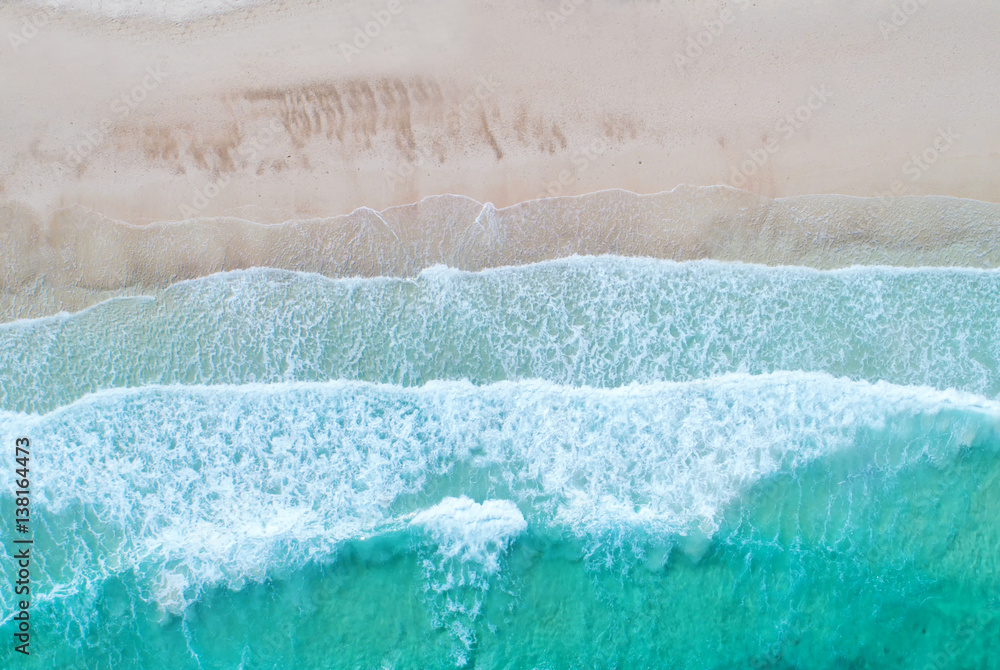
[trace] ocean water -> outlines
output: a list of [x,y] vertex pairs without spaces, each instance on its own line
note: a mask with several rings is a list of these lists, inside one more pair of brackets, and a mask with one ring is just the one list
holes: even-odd
[[27,412],[47,411],[99,390],[153,384],[237,384],[348,379],[416,386],[436,380],[468,380],[478,385],[504,380],[542,379],[561,384],[610,388],[636,383],[697,380],[737,372],[756,374],[785,370],[824,372],[853,379],[958,389],[996,398],[1000,390],[1000,270],[859,267],[829,272],[705,261],[683,262],[603,256],[579,257],[472,273],[433,267],[413,279],[329,279],[319,275],[264,269],[223,273],[180,283],[152,295],[111,300],[81,312],[0,324],[0,367],[17,371],[17,383],[0,385],[0,407]]
[[[0,439],[9,453],[16,437],[31,438],[34,551],[32,656],[14,656],[13,580],[0,581],[0,666],[44,668],[981,668],[995,664],[1000,619],[1000,270],[862,267],[835,271],[614,257],[576,257],[472,273],[434,267],[411,279],[331,279],[314,274],[258,269],[210,275],[138,297],[118,298],[80,312],[0,324]],[[12,537],[14,466],[0,468],[0,528]],[[13,575],[14,561],[4,554],[1,568]]]

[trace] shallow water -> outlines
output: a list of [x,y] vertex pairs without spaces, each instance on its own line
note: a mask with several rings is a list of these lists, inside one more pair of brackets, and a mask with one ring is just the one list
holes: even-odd
[[828,271],[699,261],[683,262],[606,257],[583,257],[470,273],[435,267],[412,279],[329,279],[319,275],[262,269],[224,273],[185,282],[149,296],[113,299],[79,313],[0,324],[0,368],[17,372],[0,389],[0,406],[19,411],[43,412],[100,389],[158,384],[231,384],[352,379],[414,386],[441,379],[467,379],[479,385],[502,380],[542,379],[562,384],[607,387],[664,380],[685,381],[738,372],[757,374],[781,370],[823,371],[853,379],[960,389],[997,397],[1000,386],[1000,270],[862,268]]

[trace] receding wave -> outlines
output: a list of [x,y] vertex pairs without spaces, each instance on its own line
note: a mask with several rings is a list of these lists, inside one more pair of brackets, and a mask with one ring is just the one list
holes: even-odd
[[27,412],[46,411],[99,389],[150,384],[231,384],[350,379],[415,386],[437,379],[467,379],[477,384],[536,378],[561,384],[609,387],[666,380],[685,381],[738,372],[757,374],[781,370],[823,371],[854,379],[959,389],[995,398],[1000,389],[1000,272],[930,269],[857,268],[832,272],[705,262],[680,263],[610,257],[583,257],[470,274],[435,268],[414,279],[331,280],[318,275],[264,270],[241,271],[185,282],[151,296],[115,299],[78,314],[0,325],[0,407]]
[[941,197],[908,197],[886,200],[840,196],[809,196],[773,200],[725,187],[680,187],[670,192],[643,196],[621,190],[531,201],[501,209],[460,196],[434,196],[412,205],[377,211],[365,207],[345,216],[262,225],[229,217],[135,226],[79,209],[59,211],[46,221],[24,206],[0,206],[0,305],[5,321],[79,309],[114,295],[127,295],[218,272],[253,267],[267,267],[314,272],[328,276],[414,276],[424,269],[439,264],[464,270],[532,263],[576,254],[642,256],[676,260],[708,259],[830,268],[860,265],[999,267],[1000,245],[996,245],[1000,205]]

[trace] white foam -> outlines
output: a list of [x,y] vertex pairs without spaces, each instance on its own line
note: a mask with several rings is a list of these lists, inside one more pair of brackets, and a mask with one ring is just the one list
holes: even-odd
[[736,371],[821,370],[858,379],[959,389],[1000,397],[1000,271],[825,271],[754,267],[708,262],[677,263],[605,257],[554,261],[514,270],[465,273],[437,268],[411,280],[330,280],[321,276],[262,269],[241,271],[182,283],[154,297],[118,299],[72,317],[0,325],[0,407],[42,412],[100,388],[158,383],[231,383],[323,380],[336,377],[418,385],[432,379],[469,379],[482,384],[501,379],[543,378],[560,384],[610,387],[629,383],[704,378]]
[[428,533],[437,545],[436,554],[423,562],[431,610],[436,626],[449,629],[455,640],[451,655],[458,666],[465,666],[476,637],[473,621],[478,618],[490,580],[500,569],[500,559],[512,540],[527,528],[527,523],[517,506],[509,500],[487,500],[480,504],[465,495],[458,497],[446,497],[439,503],[415,514],[410,523]]
[[[331,560],[341,544],[408,523],[425,531],[437,546],[428,573],[447,606],[474,618],[480,600],[455,591],[464,585],[481,592],[508,544],[531,523],[544,532],[571,532],[585,539],[632,532],[663,538],[697,532],[711,538],[727,505],[759,480],[854,445],[860,433],[902,425],[913,435],[936,431],[952,435],[955,449],[969,445],[982,430],[995,430],[1000,404],[975,395],[851,381],[819,373],[780,373],[758,376],[738,374],[694,382],[634,385],[613,389],[574,388],[538,381],[506,382],[480,387],[464,382],[438,382],[419,388],[352,382],[196,387],[179,386],[103,391],[43,416],[0,412],[0,442],[26,434],[41,446],[33,460],[34,505],[56,536],[47,558],[62,571],[38,576],[39,594],[78,589],[131,569],[150,597],[172,612],[181,610],[211,584],[235,586],[311,560]],[[11,491],[13,472],[0,468],[0,490]],[[7,606],[14,597],[9,584],[0,584],[0,599]],[[880,448],[891,449],[891,434]]]
[[[876,281],[883,277],[917,277],[921,275],[933,275],[941,279],[965,276],[1000,277],[1000,268],[986,268],[943,266],[856,265],[827,269],[796,265],[773,266],[756,263],[707,259],[677,261],[645,257],[626,257],[609,254],[586,255],[572,254],[565,257],[515,265],[506,265],[473,270],[466,270],[439,263],[430,265],[417,273],[417,277],[444,280],[462,278],[497,278],[520,277],[532,271],[567,268],[585,271],[596,269],[614,270],[659,275],[684,271],[706,271],[718,273],[728,270],[739,273],[777,276],[782,275],[791,279],[806,279],[816,277],[856,276]],[[398,282],[413,283],[413,279],[385,276],[362,277],[358,276],[332,277],[313,272],[264,267],[254,267],[212,273],[196,278],[181,280],[148,294],[116,296],[104,299],[75,312],[63,311],[49,315],[0,321],[0,329],[60,323],[86,314],[101,306],[117,301],[148,301],[181,289],[210,290],[215,286],[262,280],[276,283],[296,281],[328,286],[332,291],[339,287],[352,288],[376,285],[391,285]]]
[[479,504],[464,495],[460,497],[446,497],[440,503],[416,514],[411,523],[424,528],[438,542],[438,549],[446,558],[458,558],[464,562],[474,561],[482,565],[486,571],[492,573],[498,570],[498,556],[504,551],[511,540],[527,528],[527,523],[516,505],[508,500],[487,500]]

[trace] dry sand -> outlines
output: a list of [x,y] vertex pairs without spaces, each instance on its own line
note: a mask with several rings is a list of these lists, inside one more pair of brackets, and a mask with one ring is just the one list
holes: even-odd
[[[439,194],[460,194],[501,207],[545,195],[573,195],[615,187],[654,194],[677,186],[731,184],[770,197],[823,193],[869,196],[891,192],[944,195],[1000,202],[1000,4],[990,0],[908,2],[913,14],[893,14],[903,3],[788,0],[726,2],[589,0],[491,2],[400,0],[386,27],[354,54],[343,51],[388,0],[357,3],[293,1],[185,24],[103,20],[50,11],[35,35],[14,49],[9,34],[20,33],[33,5],[15,3],[1,7],[0,197],[32,206],[45,216],[57,208],[78,204],[133,224],[222,214],[265,222],[348,213],[361,205],[379,209]],[[924,169],[911,161],[925,152],[940,155]]]
[[[88,304],[97,296],[222,269],[272,263],[335,274],[407,273],[441,259],[471,267],[534,259],[566,251],[640,253],[675,258],[709,257],[828,266],[855,262],[996,265],[997,208],[963,201],[805,199],[809,216],[790,215],[796,201],[768,200],[809,194],[947,196],[1000,203],[1000,4],[994,0],[756,1],[515,0],[503,3],[454,0],[366,0],[354,3],[292,0],[187,23],[105,19],[15,2],[0,6],[0,224],[4,318]],[[738,185],[750,193],[686,189],[669,196],[668,213],[626,194],[600,194],[582,209],[554,199],[518,210],[539,217],[503,234],[531,247],[512,255],[504,245],[478,249],[493,256],[466,263],[447,239],[465,234],[487,202],[501,208],[531,199],[625,188],[640,195],[661,193],[682,185]],[[417,221],[426,201],[389,225],[385,209],[441,194],[465,196],[445,201],[458,227]],[[127,225],[193,219],[191,226],[134,229]],[[301,220],[347,214],[362,206],[372,212],[305,226]],[[778,222],[771,238],[755,225],[762,217]],[[272,231],[239,221],[292,224]],[[332,223],[376,221],[355,231]],[[596,243],[610,229],[621,239]],[[442,250],[421,256],[419,245]]]

